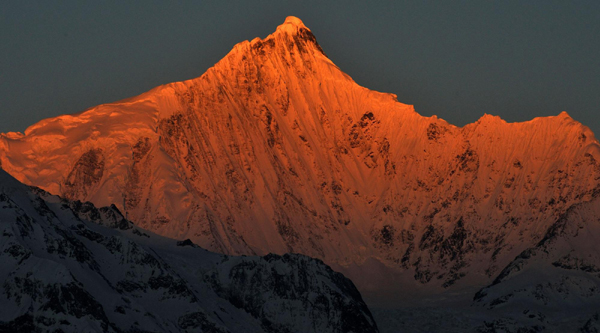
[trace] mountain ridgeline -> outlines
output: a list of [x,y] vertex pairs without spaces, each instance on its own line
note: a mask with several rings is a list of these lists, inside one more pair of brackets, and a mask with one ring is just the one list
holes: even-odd
[[[321,260],[349,275],[366,294],[397,288],[433,292],[490,284],[517,255],[540,242],[557,220],[576,204],[592,201],[600,195],[600,147],[592,132],[565,113],[521,123],[507,123],[497,116],[485,115],[475,123],[458,128],[437,117],[422,117],[410,106],[398,102],[395,95],[376,92],[360,86],[328,59],[310,30],[298,18],[289,17],[272,35],[237,44],[232,51],[199,78],[164,85],[133,98],[92,108],[80,113],[43,120],[22,132],[0,135],[0,160],[2,168],[21,181],[73,200],[90,201],[99,206],[116,205],[135,224],[158,234],[179,239],[188,238],[208,250],[229,254],[301,253]],[[392,271],[403,280],[385,279],[384,283],[371,283],[365,274],[374,265]]]
[[270,255],[263,257],[233,257],[206,251],[189,240],[177,241],[150,233],[128,222],[115,206],[97,208],[89,202],[71,201],[19,183],[0,169],[0,255],[2,290],[0,294],[0,332],[313,332],[378,332],[377,326],[353,283],[318,260],[295,254]]

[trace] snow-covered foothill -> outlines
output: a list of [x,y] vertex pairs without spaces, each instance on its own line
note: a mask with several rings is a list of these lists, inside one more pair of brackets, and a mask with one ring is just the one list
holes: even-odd
[[189,240],[177,241],[140,229],[125,219],[115,206],[99,208],[88,202],[70,201],[22,184],[0,169],[0,294],[0,331],[7,332],[225,332],[378,332],[377,327],[367,307],[352,282],[320,261],[300,255],[253,257],[234,257],[213,253],[199,247]]

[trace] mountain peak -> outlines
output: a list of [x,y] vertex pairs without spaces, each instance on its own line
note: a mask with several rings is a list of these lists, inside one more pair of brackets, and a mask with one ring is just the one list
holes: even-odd
[[272,47],[278,44],[285,48],[292,48],[296,46],[300,52],[309,52],[314,47],[320,54],[327,56],[320,46],[312,32],[299,18],[292,16],[288,16],[283,23],[277,27],[276,31],[269,35],[263,39],[257,37],[249,42],[247,41],[240,43],[234,46],[234,50],[245,50],[248,46],[255,49],[260,49],[264,46]]
[[296,33],[301,29],[306,29],[310,31],[299,18],[293,16],[289,16],[285,19],[284,23],[278,26],[276,31],[290,34],[294,34]]
[[484,113],[484,115],[479,118],[478,122],[480,123],[485,122],[485,123],[500,122],[505,122],[500,116],[488,114],[489,113]]
[[284,24],[291,24],[300,27],[306,27],[302,21],[302,20],[297,17],[293,16],[289,16],[285,18]]
[[562,111],[558,116],[558,117],[563,118],[572,118],[566,111]]

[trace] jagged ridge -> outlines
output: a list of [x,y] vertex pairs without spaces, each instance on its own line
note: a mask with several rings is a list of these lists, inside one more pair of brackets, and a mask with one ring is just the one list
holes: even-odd
[[349,332],[378,332],[377,327],[360,295],[350,280],[332,270],[320,261],[299,255],[256,257],[231,257],[208,252],[188,240],[179,242],[150,233],[134,226],[124,218],[115,206],[98,208],[87,202],[69,201],[35,188],[29,190],[0,169],[0,277],[3,282],[0,297],[0,332],[49,331],[78,332],[88,331],[107,332]]

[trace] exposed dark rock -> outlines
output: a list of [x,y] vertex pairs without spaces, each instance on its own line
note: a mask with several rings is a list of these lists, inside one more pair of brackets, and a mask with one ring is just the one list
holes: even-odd
[[90,150],[83,154],[75,164],[64,183],[64,187],[62,195],[70,199],[82,199],[86,197],[90,188],[100,181],[103,175],[105,165],[103,151],[101,148],[90,149]]
[[[259,261],[249,261],[242,258],[233,260],[231,268],[227,271],[214,270],[208,273],[204,278],[210,283],[220,296],[255,316],[261,317],[262,327],[267,331],[286,331],[286,327],[276,322],[270,304],[277,299],[283,299],[303,305],[296,309],[296,318],[306,318],[319,324],[322,329],[335,332],[376,332],[377,328],[368,309],[362,305],[362,298],[353,283],[342,275],[333,271],[321,262],[304,256],[287,254],[283,256],[271,254],[264,257]],[[321,276],[335,284],[328,287],[321,285],[319,294],[312,294],[307,291],[321,284],[317,276]],[[304,304],[310,304],[315,307],[315,311],[304,312]],[[341,312],[332,317],[332,309],[339,309]],[[309,268],[303,268],[305,264],[309,264]],[[316,276],[309,272],[318,272]],[[291,276],[287,272],[295,272]],[[299,319],[291,319],[292,322]],[[285,267],[285,271],[280,270]]]

